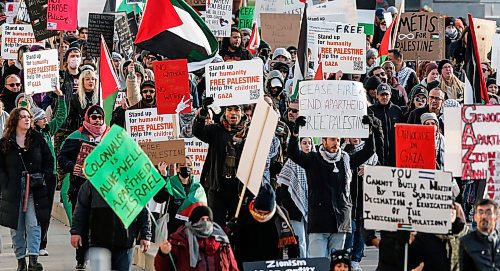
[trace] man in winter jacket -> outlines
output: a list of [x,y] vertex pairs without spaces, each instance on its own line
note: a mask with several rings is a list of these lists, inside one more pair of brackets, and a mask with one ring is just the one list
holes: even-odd
[[498,213],[498,204],[494,201],[490,199],[481,199],[476,203],[475,210],[474,219],[477,224],[477,229],[473,231],[461,238],[459,256],[460,270],[474,271],[485,270],[500,270],[500,239],[496,228],[496,224]]
[[439,128],[444,132],[444,123],[441,117],[442,113],[442,109],[445,98],[445,94],[440,88],[436,87],[429,92],[428,97],[428,105],[424,107],[413,110],[410,114],[408,118],[408,123],[413,124],[421,124],[421,116],[425,113],[435,113],[439,120]]
[[132,106],[126,109],[123,107],[119,107],[114,110],[111,122],[111,124],[116,124],[124,128],[126,123],[125,119],[127,110],[142,109],[152,108],[156,108],[156,96],[155,83],[152,81],[145,81],[141,86],[140,91],[141,89],[141,98],[142,98],[139,102]]
[[[329,257],[334,251],[343,249],[347,233],[351,233],[351,200],[349,192],[352,174],[351,170],[357,168],[372,156],[375,152],[374,135],[371,133],[362,150],[352,155],[347,154],[340,147],[340,138],[322,138],[322,144],[318,152],[305,153],[299,150],[298,137],[300,126],[305,126],[306,122],[305,117],[301,116],[296,119],[296,123],[288,147],[290,159],[305,169],[307,177],[309,195],[308,204],[309,257]],[[363,123],[373,125],[373,117],[364,116]]]
[[401,52],[397,49],[392,49],[394,50],[389,50],[388,59],[390,61],[393,63],[396,69],[396,76],[399,82],[405,89],[408,94],[415,85],[418,84],[418,78],[415,71],[411,68],[407,67],[403,60],[403,56]]
[[395,166],[395,132],[394,125],[397,123],[402,122],[403,117],[403,113],[400,107],[396,105],[391,102],[391,87],[384,83],[379,85],[377,89],[377,103],[367,109],[372,112],[373,112],[374,116],[382,122],[382,126],[384,138],[384,153],[383,158],[379,159],[384,165],[389,166]]
[[200,181],[205,189],[208,199],[208,204],[212,209],[214,213],[214,221],[224,227],[226,223],[234,216],[238,202],[242,187],[241,183],[236,177],[236,173],[243,148],[248,128],[248,121],[240,106],[234,105],[225,107],[220,123],[206,125],[205,120],[208,115],[208,106],[214,102],[213,97],[206,97],[202,103],[202,107],[197,115],[193,124],[193,135],[209,145],[208,151],[201,175]]

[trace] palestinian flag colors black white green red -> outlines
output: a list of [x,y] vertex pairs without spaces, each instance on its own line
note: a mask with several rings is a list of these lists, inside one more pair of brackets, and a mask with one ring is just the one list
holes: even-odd
[[105,114],[105,121],[107,125],[110,125],[111,120],[114,107],[117,95],[119,91],[119,83],[111,62],[111,58],[107,47],[103,37],[101,36],[100,58],[99,69],[100,87],[101,107],[103,107]]
[[135,44],[140,48],[166,57],[169,59],[188,59],[188,69],[190,72],[204,68],[206,64],[210,63],[218,52],[219,46],[215,37],[202,19],[187,3],[182,0],[149,0],[146,6],[141,24],[136,37]]

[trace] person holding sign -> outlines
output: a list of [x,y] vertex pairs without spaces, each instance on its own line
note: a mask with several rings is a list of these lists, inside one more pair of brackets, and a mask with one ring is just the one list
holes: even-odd
[[[101,141],[104,135],[108,132],[109,128],[104,121],[105,114],[103,109],[97,105],[92,105],[87,110],[83,124],[78,130],[69,135],[67,139],[63,143],[58,156],[58,161],[60,169],[66,174],[70,174],[70,185],[67,196],[71,202],[74,213],[77,203],[78,195],[80,188],[87,180],[82,172],[84,158],[89,154],[88,148],[82,146],[95,146]],[[76,269],[84,270],[86,265],[85,262],[85,256],[88,245],[87,231],[81,230],[78,235],[82,237],[79,245],[75,246],[76,250],[76,258],[77,264]]]
[[126,120],[125,119],[126,110],[142,109],[151,108],[156,108],[156,97],[155,82],[151,81],[144,81],[140,87],[141,95],[141,99],[135,104],[129,108],[119,107],[114,110],[111,122],[111,125],[116,124],[122,127],[125,127]]
[[6,124],[4,133],[0,143],[0,190],[3,194],[0,198],[0,225],[10,228],[13,246],[18,263],[18,270],[27,271],[25,256],[29,255],[29,270],[36,271],[44,270],[38,260],[41,237],[40,224],[48,223],[50,219],[51,207],[48,197],[48,189],[46,184],[51,183],[49,179],[53,177],[54,161],[49,148],[42,135],[35,131],[31,126],[32,115],[27,108],[17,108],[12,111]]
[[[351,232],[351,205],[349,192],[352,174],[352,170],[360,166],[372,156],[375,152],[374,134],[371,132],[362,150],[350,155],[341,149],[340,144],[341,139],[337,137],[323,138],[318,152],[305,153],[299,150],[298,135],[301,126],[305,126],[306,122],[305,117],[301,116],[296,119],[294,129],[288,145],[289,158],[300,166],[304,168],[306,172],[309,192],[308,207],[309,257],[328,257],[335,251],[343,249],[346,238],[346,234]],[[363,116],[363,124],[370,124],[370,131],[374,128],[374,117]]]

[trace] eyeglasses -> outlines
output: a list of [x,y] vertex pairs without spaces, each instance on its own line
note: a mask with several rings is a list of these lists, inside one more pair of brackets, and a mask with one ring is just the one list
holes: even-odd
[[9,83],[11,84],[6,84],[6,86],[10,86],[11,88],[16,87],[20,87],[21,85],[21,83]]
[[155,90],[153,89],[145,89],[147,90],[143,90],[142,93],[145,94],[149,93],[154,94],[155,92]]
[[288,111],[293,113],[297,113],[300,111],[298,109],[288,108]]
[[427,98],[423,97],[416,97],[415,100],[417,102],[421,102],[425,103],[427,100]]
[[26,119],[27,118],[32,119],[33,117],[29,115],[21,115],[20,114],[19,119]]
[[103,119],[102,115],[92,114],[94,115],[90,115],[90,119],[93,120],[101,120]]
[[433,96],[429,96],[429,99],[432,100],[439,100],[437,101],[445,100],[439,97]]

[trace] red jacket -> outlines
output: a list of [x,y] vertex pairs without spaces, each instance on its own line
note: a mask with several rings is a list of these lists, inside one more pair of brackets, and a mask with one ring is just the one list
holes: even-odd
[[[182,271],[239,271],[236,261],[231,248],[229,244],[216,241],[214,237],[210,237],[206,239],[198,239],[199,249],[201,259],[195,268],[190,268],[189,247],[187,237],[185,233],[185,226],[182,226],[174,233],[169,237],[169,241],[172,247],[171,254],[177,270]],[[173,265],[169,255],[165,254],[158,250],[155,260],[154,266],[156,271],[174,271]]]

